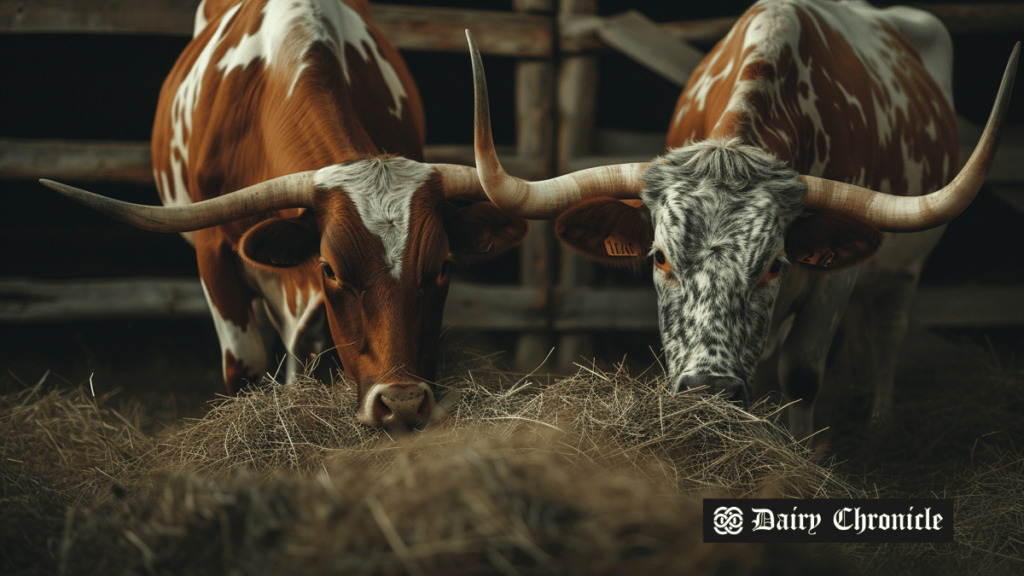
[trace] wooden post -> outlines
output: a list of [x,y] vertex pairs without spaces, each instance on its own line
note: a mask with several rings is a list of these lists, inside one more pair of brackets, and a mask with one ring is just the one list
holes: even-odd
[[[544,178],[553,176],[554,154],[554,56],[544,59],[520,59],[516,65],[517,156],[521,162],[541,162],[546,168]],[[518,338],[515,356],[515,369],[522,372],[531,372],[544,361],[554,344],[550,303],[554,276],[554,251],[552,227],[550,221],[534,221],[520,249],[520,271],[522,287],[542,289],[547,297],[548,325],[545,329],[524,331]],[[514,9],[521,12],[534,12],[553,13],[555,0],[513,0]]]
[[[558,143],[558,174],[569,172],[567,164],[571,159],[590,154],[595,127],[598,63],[595,55],[563,54],[558,83],[558,108],[559,120]],[[594,357],[593,337],[588,332],[565,332],[559,336],[556,370],[560,372],[571,372],[575,370],[573,363]],[[569,250],[562,248],[560,254],[560,274],[559,285],[565,291],[577,287],[588,287],[594,282],[594,268],[592,263]],[[597,14],[596,0],[562,0],[559,15],[562,20],[578,16]]]

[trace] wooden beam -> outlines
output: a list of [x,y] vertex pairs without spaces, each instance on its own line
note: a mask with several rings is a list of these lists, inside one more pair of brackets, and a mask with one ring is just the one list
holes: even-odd
[[559,331],[651,330],[658,331],[657,300],[653,287],[638,288],[592,289],[574,287],[560,290],[556,296],[556,314],[555,329]]
[[1017,186],[1015,187],[1011,186],[1005,187],[997,186],[989,188],[990,192],[997,198],[1018,212],[1019,214],[1024,215],[1024,187]]
[[1009,326],[1024,326],[1024,286],[933,286],[919,288],[914,296],[910,310],[910,319],[926,326],[935,327],[963,327],[967,328]]
[[[46,178],[62,181],[95,182],[119,182],[150,186],[153,182],[150,146],[145,142],[42,140],[0,138],[0,179],[14,179],[31,180]],[[533,180],[547,178],[550,174],[550,161],[543,157],[519,157],[511,147],[499,147],[500,157],[509,174]],[[427,162],[476,165],[472,145],[427,145],[425,152]]]
[[[940,19],[952,35],[977,34],[987,34],[1003,32],[1017,32],[1024,28],[1024,4],[1011,2],[952,4],[918,3],[911,6],[930,12]],[[660,28],[678,40],[691,43],[711,44],[723,38],[740,18],[736,15],[704,19],[656,23]],[[561,42],[563,52],[571,53],[596,51],[608,49],[597,34],[605,19],[594,15],[579,16],[564,16],[560,18]],[[882,3],[894,6],[900,3]]]
[[32,0],[0,0],[0,31],[26,33],[88,33],[177,35],[192,36],[196,10],[200,0]]
[[723,17],[695,20],[670,22],[659,24],[664,30],[671,34],[679,41],[710,44],[716,42],[725,36],[738,20],[738,16]]
[[660,27],[637,11],[633,10],[605,19],[598,31],[599,37],[608,45],[682,88],[693,71],[704,58],[704,53],[694,48]]
[[[595,131],[598,93],[599,62],[596,54],[579,54],[565,53],[561,59],[557,88],[558,133],[557,164],[559,173],[565,173],[566,163],[573,158],[590,153]],[[556,242],[551,226],[551,238],[559,249],[552,254],[552,268],[557,266],[558,274],[551,275],[554,282],[557,277],[557,291],[585,288],[593,284],[595,264]],[[554,364],[555,370],[561,372],[571,371],[576,360],[581,357],[592,357],[594,353],[593,335],[589,333],[562,330],[557,339],[557,353]],[[559,5],[560,17],[564,23],[567,18],[595,16],[598,10],[597,0],[562,0]],[[551,312],[552,322],[557,321],[558,313],[554,308]]]
[[189,278],[132,278],[93,280],[47,281],[4,277],[0,282],[0,322],[70,322],[107,319],[136,318],[192,318],[209,316],[209,309],[199,281]]
[[911,4],[911,6],[930,12],[940,19],[952,35],[973,34],[987,34],[1003,32],[1018,32],[1024,28],[1024,6],[1016,2],[993,2],[987,3],[944,4],[920,3]]
[[[928,327],[975,327],[1024,326],[1024,286],[928,286],[917,289],[909,313],[912,321]],[[615,289],[577,289],[556,292],[556,312],[555,329],[561,331],[588,330],[658,330],[656,295],[652,288],[619,288]]]
[[542,288],[499,285],[488,285],[453,282],[450,287],[445,307],[444,326],[459,329],[473,329],[526,331],[544,329],[549,326],[547,307],[549,297],[547,290]]
[[[595,52],[610,49],[598,34],[608,18],[588,14],[586,15],[563,15],[559,18],[561,46],[563,53]],[[738,19],[738,15],[716,18],[659,23],[654,24],[660,29],[660,34],[666,34],[677,41],[686,42],[713,43],[725,36]]]
[[[190,278],[138,278],[43,280],[19,278],[0,278],[0,322],[18,322],[53,323],[132,318],[204,318],[210,315],[206,299],[198,279]],[[469,329],[522,330],[547,326],[546,307],[548,297],[546,291],[538,289],[455,282],[450,286],[444,320],[444,326]]]
[[[472,30],[483,55],[546,57],[552,55],[553,47],[551,18],[512,12],[374,4],[372,8],[374,21],[385,35],[400,49],[457,52],[467,52],[465,29]],[[32,0],[0,0],[0,32],[15,33],[69,33],[142,34],[192,36],[196,9],[200,0]]]
[[469,53],[464,30],[469,29],[476,40],[482,54],[521,57],[550,57],[553,52],[553,34],[551,18],[523,13],[451,8],[419,7],[373,4],[372,8],[374,21],[388,39],[401,49]]
[[[552,60],[519,60],[516,64],[516,148],[518,158],[534,158],[543,162],[547,170],[544,175],[530,180],[548,179],[553,175],[555,152],[554,136],[555,64]],[[555,242],[550,221],[531,222],[529,231],[519,248],[520,286],[545,293],[545,304],[550,300],[547,296],[553,285]],[[550,311],[546,306],[543,310],[544,324],[536,329],[520,331],[514,354],[514,365],[518,371],[528,372],[542,363],[553,346],[553,335],[550,329]],[[523,11],[552,11],[555,6],[554,0],[514,0],[515,9]]]
[[113,181],[144,185],[154,185],[149,143],[142,142],[38,140],[22,139],[0,139],[0,179],[34,179],[43,178],[74,181]]
[[[199,280],[191,278],[141,278],[42,280],[18,278],[0,278],[0,322],[56,323],[127,318],[205,318],[210,314]],[[920,288],[915,295],[910,311],[911,320],[926,326],[969,327],[1024,326],[1024,286],[932,286]],[[535,330],[547,327],[548,292],[542,288],[501,286],[454,282],[450,287],[443,325],[462,329],[514,330]],[[656,296],[652,287],[603,289],[574,288],[555,291],[555,330],[575,332],[584,330],[607,331],[658,330]]]

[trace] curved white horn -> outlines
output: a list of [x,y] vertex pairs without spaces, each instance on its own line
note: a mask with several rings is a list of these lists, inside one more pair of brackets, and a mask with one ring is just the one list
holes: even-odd
[[506,212],[531,219],[546,219],[555,217],[567,208],[585,199],[598,196],[608,196],[618,198],[638,198],[643,186],[640,176],[648,167],[650,163],[635,163],[591,168],[539,182],[529,182],[509,176],[501,165],[494,147],[491,129],[486,81],[479,50],[470,32],[465,30],[472,58],[475,90],[475,153],[478,177],[487,195],[493,203]]
[[1015,76],[1021,44],[1018,42],[1012,52],[994,105],[983,133],[970,158],[957,176],[943,188],[927,195],[908,197],[889,195],[853,185],[810,176],[800,176],[809,186],[803,202],[812,208],[834,210],[848,213],[871,223],[881,231],[908,232],[925,230],[947,223],[961,213],[973,200],[983,184],[996,152],[999,132],[1006,115]]
[[313,207],[313,176],[316,171],[309,171],[276,178],[224,195],[185,206],[172,207],[141,205],[116,200],[46,179],[40,179],[40,183],[74,200],[125,223],[150,231],[174,233],[186,232],[210,227],[267,212],[292,208]]
[[468,166],[438,163],[432,165],[442,177],[445,197],[450,200],[484,200],[488,199],[482,186],[476,169]]

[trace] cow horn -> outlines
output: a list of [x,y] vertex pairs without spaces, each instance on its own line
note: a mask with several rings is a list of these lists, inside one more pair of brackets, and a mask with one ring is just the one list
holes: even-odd
[[908,197],[889,195],[853,185],[810,176],[800,176],[809,186],[803,202],[810,208],[841,211],[871,223],[880,230],[894,232],[912,232],[930,229],[948,222],[961,213],[973,200],[983,183],[995,155],[999,132],[1006,115],[1014,80],[1021,45],[1019,41],[1013,50],[991,113],[982,135],[970,158],[957,176],[943,188],[927,195]]
[[480,181],[476,169],[468,166],[438,163],[433,165],[442,178],[445,197],[450,200],[486,200],[487,198]]
[[478,177],[487,195],[494,204],[506,212],[530,219],[550,219],[582,200],[597,196],[609,196],[619,198],[638,198],[643,186],[640,176],[648,167],[650,163],[633,163],[591,168],[539,182],[529,182],[509,176],[502,167],[495,151],[491,131],[486,81],[479,50],[469,30],[466,34],[470,49],[473,68],[475,91],[475,152]]
[[315,170],[275,178],[231,193],[185,206],[153,206],[134,204],[116,200],[46,179],[40,179],[40,183],[74,200],[125,223],[150,231],[173,233],[187,232],[218,225],[267,212],[291,208],[312,207]]

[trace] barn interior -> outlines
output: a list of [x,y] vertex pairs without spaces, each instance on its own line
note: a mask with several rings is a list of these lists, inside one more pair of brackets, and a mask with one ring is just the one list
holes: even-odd
[[[66,31],[19,31],[16,26],[19,1],[0,0],[0,25],[9,22],[0,37],[0,199],[0,238],[4,247],[0,267],[0,394],[16,394],[37,385],[65,389],[86,386],[145,404],[149,421],[167,423],[204,415],[223,391],[219,345],[205,302],[194,298],[198,275],[194,251],[178,236],[145,232],[117,222],[41,187],[34,179],[53,176],[35,164],[26,170],[25,145],[46,143],[46,153],[88,142],[148,144],[159,87],[190,38],[181,34]],[[956,467],[942,461],[974,458],[966,430],[954,447],[942,439],[956,422],[931,422],[941,414],[981,427],[998,426],[1024,409],[1024,110],[1024,91],[1018,84],[1004,130],[998,176],[949,227],[926,265],[896,380],[897,415],[906,419],[895,432],[925,437],[892,454],[875,452],[862,436],[869,397],[853,383],[829,392],[830,450],[843,472],[869,483],[903,474],[917,478],[912,490],[941,492]],[[572,295],[603,288],[611,298],[653,292],[649,270],[640,275],[588,264],[564,253],[550,235],[478,267],[456,270],[455,281],[475,288],[460,300],[449,296],[445,344],[489,356],[508,372],[543,374],[552,380],[588,369],[612,370],[624,362],[631,374],[659,374],[660,340],[653,312],[631,324],[629,303],[573,305]],[[664,135],[681,88],[679,84],[599,40],[582,52],[593,75],[573,91],[575,106],[592,106],[593,121],[584,121],[570,157],[560,155],[557,127],[563,125],[557,82],[542,83],[548,103],[542,114],[549,141],[539,147],[540,164],[524,164],[524,175],[598,162],[650,158],[664,151]],[[997,3],[986,13],[948,22],[954,37],[954,91],[956,112],[966,121],[960,144],[972,147],[970,126],[984,125],[1012,44],[1024,37],[1024,12],[1017,3]],[[472,81],[468,53],[456,50],[402,49],[420,91],[427,116],[427,143],[441,154],[472,144]],[[573,54],[556,46],[548,56],[485,55],[496,145],[512,154],[522,142],[522,121],[516,116],[519,63],[547,64],[554,79]],[[683,2],[602,0],[578,3],[578,14],[609,18],[634,9],[656,23],[706,21],[737,16],[750,5],[747,1]],[[147,174],[119,174],[115,171],[67,183],[121,200],[154,205],[158,198]],[[403,0],[377,4],[515,13],[508,0]],[[1012,427],[977,434],[988,452],[1020,458]],[[495,299],[533,298],[539,293],[552,302],[523,309],[487,310]],[[155,282],[166,292],[157,304],[132,305],[133,298],[148,298]],[[714,34],[689,40],[692,47],[706,53],[716,42]],[[968,8],[965,2],[932,1],[937,12]],[[560,26],[550,5],[532,13]],[[609,309],[619,315],[614,320],[582,321]],[[1024,550],[1019,543],[1004,554],[1019,563]],[[940,394],[959,405],[955,411],[931,397]],[[89,305],[90,290],[108,291]],[[61,307],[70,290],[75,302]]]

